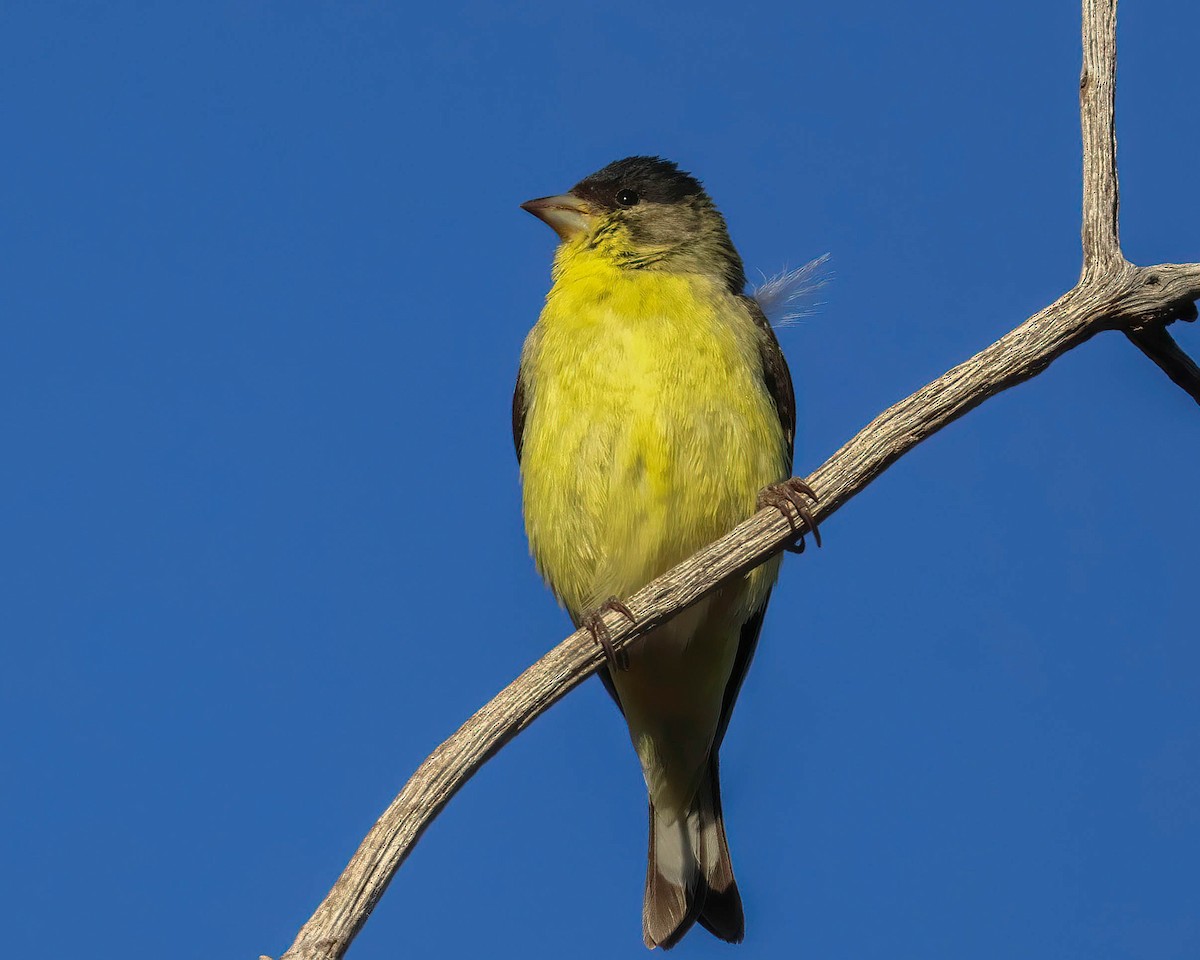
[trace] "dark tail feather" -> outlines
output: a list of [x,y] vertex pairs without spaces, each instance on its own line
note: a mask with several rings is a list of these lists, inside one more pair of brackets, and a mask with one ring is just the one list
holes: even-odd
[[702,847],[702,861],[706,890],[703,907],[698,918],[699,923],[717,938],[730,943],[741,943],[744,937],[745,928],[742,902],[734,877],[721,808],[718,761],[715,752],[710,761],[709,773],[698,792],[697,802],[700,812]]
[[687,815],[672,821],[658,814],[651,802],[649,853],[643,917],[643,934],[647,946],[668,949],[675,946],[697,920],[718,939],[733,943],[741,942],[745,933],[741,899],[734,878],[721,813],[717,762],[714,757]]
[[651,800],[650,810],[648,862],[643,915],[643,935],[647,948],[659,946],[668,949],[676,944],[696,921],[703,903],[699,866],[690,841],[687,816],[670,821],[657,812]]

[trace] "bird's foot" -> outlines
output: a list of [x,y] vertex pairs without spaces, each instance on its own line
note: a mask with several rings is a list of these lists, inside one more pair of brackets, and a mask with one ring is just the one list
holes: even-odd
[[[776,507],[795,529],[797,516],[812,534],[817,547],[821,547],[821,538],[818,527],[811,514],[806,497],[814,503],[819,502],[819,498],[813,489],[797,476],[791,479],[770,485],[761,490],[757,499],[757,508]],[[802,530],[796,541],[784,548],[792,553],[804,553],[805,545],[804,534]]]
[[582,618],[579,625],[590,632],[594,640],[603,649],[610,671],[629,670],[629,656],[625,649],[618,650],[613,646],[610,633],[601,616],[606,610],[620,613],[632,623],[636,623],[637,619],[627,606],[617,597],[611,596]]

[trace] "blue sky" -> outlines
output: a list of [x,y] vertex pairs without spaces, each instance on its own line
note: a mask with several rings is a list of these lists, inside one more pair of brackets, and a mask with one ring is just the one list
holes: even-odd
[[[416,763],[568,628],[526,557],[508,412],[518,350],[546,292],[553,234],[518,208],[627,153],[661,153],[699,174],[722,209],[753,276],[829,253],[835,278],[817,315],[782,333],[801,403],[797,468],[807,473],[879,411],[984,346],[1070,287],[1079,271],[1078,11],[1074,2],[783,4],[240,3],[8,3],[0,13],[1,212],[0,503],[4,669],[0,676],[0,852],[7,951],[17,956],[278,957]],[[735,951],[696,931],[678,955],[825,958],[1194,957],[1200,950],[1200,658],[1196,622],[1200,409],[1118,335],[1105,334],[903,458],[825,528],[826,548],[787,559],[759,652],[722,755],[729,836],[748,915],[748,941]],[[639,957],[645,792],[620,719],[594,680],[567,698],[490,763],[432,826],[358,939],[351,956]],[[1136,262],[1198,260],[1194,57],[1200,7],[1182,0],[1148,0],[1122,8],[1118,108],[1125,253]],[[1196,355],[1200,329],[1177,332]]]

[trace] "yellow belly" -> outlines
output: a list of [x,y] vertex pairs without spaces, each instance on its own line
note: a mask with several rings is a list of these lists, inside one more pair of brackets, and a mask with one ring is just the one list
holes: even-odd
[[[522,452],[524,513],[531,548],[538,567],[562,603],[576,618],[610,595],[626,596],[753,513],[758,490],[789,475],[786,447],[776,408],[763,383],[756,327],[740,301],[706,278],[589,265],[561,272],[521,358],[528,405]],[[745,602],[752,608],[762,601],[778,566],[773,564],[751,576]]]
[[[532,553],[542,574],[576,621],[609,596],[627,596],[753,513],[760,488],[787,477],[790,466],[783,429],[762,377],[757,326],[739,300],[704,278],[615,269],[594,263],[562,270],[523,352],[522,370],[527,408],[522,447],[524,515]],[[764,601],[779,569],[775,559],[670,621],[631,649],[631,667],[613,677],[656,811],[668,820],[685,814],[705,769],[744,620]]]

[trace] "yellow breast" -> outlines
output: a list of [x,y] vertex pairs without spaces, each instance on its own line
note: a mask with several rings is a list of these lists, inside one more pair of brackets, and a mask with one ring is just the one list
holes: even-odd
[[[522,447],[524,516],[535,563],[561,601],[576,618],[610,595],[626,596],[751,514],[760,488],[788,476],[786,444],[776,409],[763,381],[757,328],[743,304],[717,283],[701,276],[616,268],[601,259],[578,255],[559,258],[554,287],[522,353],[522,370],[527,408]],[[752,576],[744,603],[757,607],[774,578],[778,564],[770,564]]]

